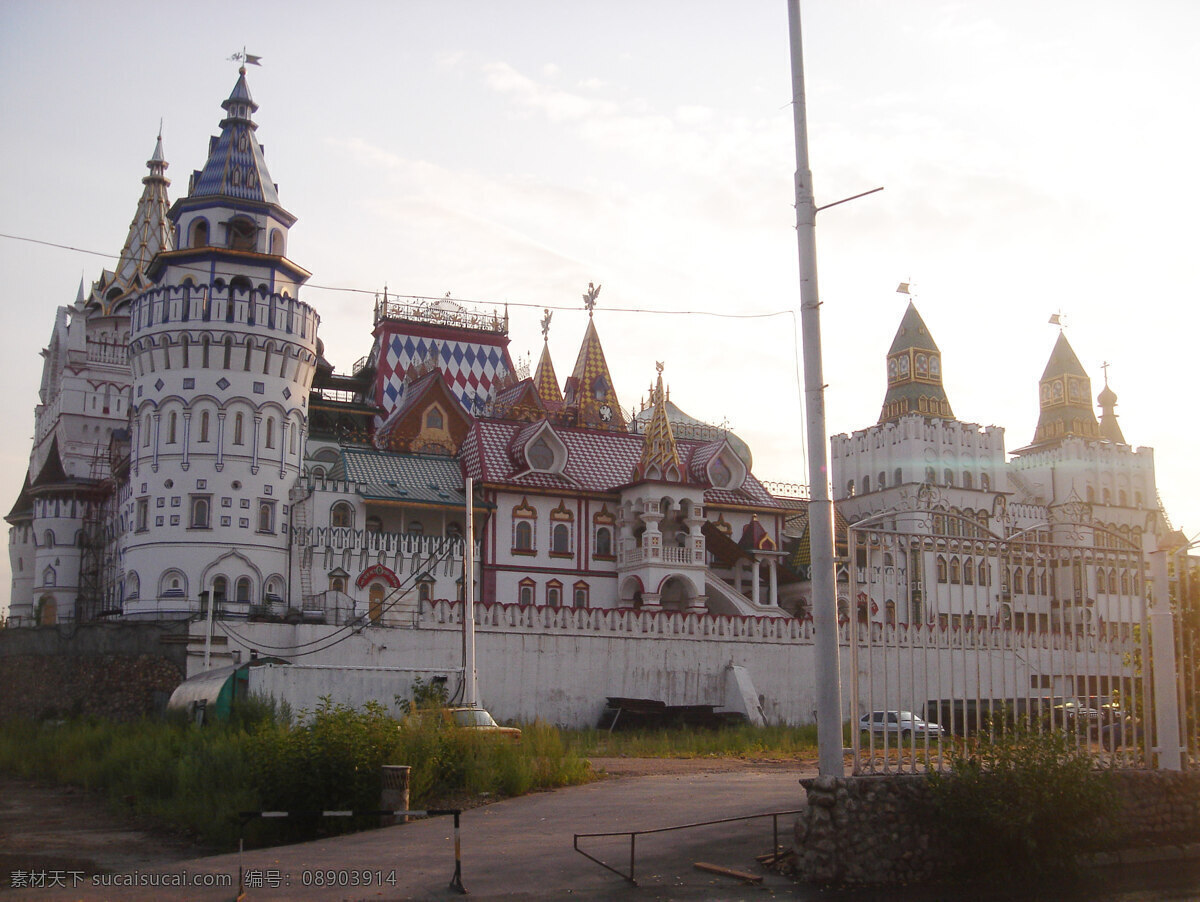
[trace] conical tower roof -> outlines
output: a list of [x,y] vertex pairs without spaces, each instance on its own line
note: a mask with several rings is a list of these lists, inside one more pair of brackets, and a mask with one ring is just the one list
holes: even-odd
[[1040,414],[1032,445],[1038,445],[1056,442],[1070,436],[1100,438],[1100,428],[1091,405],[1090,380],[1064,333],[1060,332],[1039,384]]
[[145,272],[156,255],[162,251],[172,249],[172,232],[169,216],[170,203],[167,190],[171,182],[164,175],[168,166],[163,152],[162,137],[160,133],[151,159],[146,162],[149,173],[142,181],[144,188],[111,282],[111,287],[106,288],[104,301],[107,313],[119,298],[113,296],[113,287],[120,289],[123,295],[143,286]]
[[533,377],[534,384],[539,397],[548,411],[556,412],[562,409],[564,401],[547,343],[545,343]]
[[222,104],[227,116],[220,122],[221,134],[210,139],[209,155],[203,169],[193,174],[189,197],[224,197],[280,206],[277,190],[267,168],[263,151],[255,135],[257,125],[251,118],[258,106],[251,97],[246,80],[244,67],[239,72],[239,77],[230,95]]
[[627,427],[621,407],[617,398],[602,346],[593,320],[590,316],[588,324],[571,377],[568,379],[565,400],[566,406],[577,410],[577,424],[586,427],[625,431]]
[[653,405],[653,412],[646,428],[641,456],[634,472],[635,481],[654,479],[669,482],[680,482],[683,478],[683,471],[666,407],[662,374],[663,364],[657,363],[658,374]]
[[944,419],[952,419],[954,415],[943,386],[940,351],[914,304],[910,301],[887,356],[887,390],[878,423],[896,420],[902,416],[913,413]]

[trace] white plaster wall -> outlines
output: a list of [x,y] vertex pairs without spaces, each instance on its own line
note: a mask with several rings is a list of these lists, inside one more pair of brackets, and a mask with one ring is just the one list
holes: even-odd
[[[737,704],[727,696],[727,666],[742,665],[761,699],[767,722],[808,723],[815,719],[815,662],[811,635],[792,638],[720,637],[655,633],[624,635],[488,627],[481,625],[476,631],[477,669],[481,702],[500,720],[540,720],[577,727],[596,725],[608,696],[651,698],[670,704],[708,704],[721,708]],[[964,696],[1004,697],[1028,693],[1032,674],[1084,673],[1101,664],[1119,671],[1121,658],[1081,659],[1059,648],[1024,645],[1020,649],[951,647],[949,634],[939,633],[899,650],[862,646],[857,657],[858,695],[853,692],[854,661],[847,643],[841,649],[843,704],[847,718],[877,707],[917,709],[929,698]],[[354,635],[322,652],[292,658],[299,667],[253,668],[251,688],[288,701],[295,710],[315,708],[323,694],[355,706],[374,699],[391,708],[395,694],[405,695],[414,675],[446,674],[453,690],[461,660],[461,634],[456,624],[425,625],[419,629],[373,628]],[[323,638],[345,637],[348,633],[324,626],[240,623],[228,647],[246,661],[250,648],[288,658],[288,649]],[[661,616],[638,620],[645,627],[659,629],[681,621]],[[201,658],[192,658],[190,674],[202,669]],[[193,634],[203,634],[204,624],[194,625]],[[325,643],[305,646],[307,652]]]

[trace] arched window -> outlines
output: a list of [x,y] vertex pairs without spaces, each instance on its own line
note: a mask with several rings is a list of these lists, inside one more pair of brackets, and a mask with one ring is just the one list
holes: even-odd
[[1023,568],[1018,567],[1013,571],[1012,584],[1012,588],[1013,594],[1023,594],[1025,585]]
[[173,411],[169,413],[168,424],[167,444],[175,444],[177,440],[177,413]]
[[527,499],[523,498],[520,504],[512,509],[512,519],[513,553],[522,554],[533,554],[535,550],[535,528],[537,513],[528,503]]
[[901,468],[897,467],[894,471],[893,476],[893,485],[896,486],[901,485],[903,481],[903,474]]
[[981,490],[986,491],[991,491],[991,484],[989,474],[985,472],[980,475]]
[[275,422],[273,417],[267,417],[265,425],[265,447],[272,450],[275,446],[275,439],[274,432]]
[[199,442],[206,443],[209,441],[210,415],[208,411],[201,411],[200,423]]
[[613,556],[612,542],[612,532],[610,528],[606,526],[601,526],[596,529],[595,540],[595,551],[594,556],[598,558],[605,558]]
[[443,429],[444,423],[444,419],[441,410],[436,407],[431,407],[427,412],[425,418],[425,428],[439,430]]
[[515,526],[514,533],[514,550],[523,551],[533,551],[533,530],[531,521],[527,520],[519,520]]
[[235,415],[234,424],[234,429],[233,444],[238,445],[244,444],[244,415],[240,412]]
[[232,336],[227,336],[224,341],[223,368],[228,371],[231,367],[231,361],[233,345],[233,340]]
[[962,475],[962,487],[966,489],[973,489],[973,477],[971,471],[964,471]]
[[212,585],[212,598],[214,602],[219,604],[225,600],[228,594],[228,580],[223,576],[218,576],[214,578]]
[[191,247],[198,248],[209,246],[209,226],[206,219],[200,218],[193,222],[191,230]]
[[336,528],[344,528],[353,526],[354,518],[354,508],[349,502],[341,501],[334,504],[331,509],[330,516],[330,526]]
[[518,598],[519,604],[526,606],[534,604],[535,582],[531,579],[526,578],[520,581],[519,585]]
[[235,585],[236,601],[240,603],[249,603],[251,596],[252,584],[250,578],[245,576],[238,579]]
[[856,494],[856,488],[855,481],[852,479],[847,482],[847,497],[854,497]]
[[551,542],[551,554],[568,555],[571,553],[570,546],[570,529],[568,525],[564,523],[556,523],[552,529]]
[[147,413],[142,420],[142,436],[143,440],[142,443],[144,447],[148,447],[150,445],[151,435],[151,416]]
[[959,558],[956,556],[951,558],[950,565],[950,584],[961,584],[961,566]]
[[886,488],[886,475],[884,471],[880,471],[877,478],[877,489],[881,491]]
[[973,559],[969,558],[964,560],[963,571],[963,583],[966,585],[974,585],[975,579],[975,567]]
[[556,580],[552,580],[547,583],[546,596],[546,602],[548,606],[555,608],[561,607],[562,603],[562,584]]
[[56,572],[52,566],[47,566],[43,572],[42,585],[46,587],[54,587],[56,584]]
[[862,490],[863,494],[868,494],[871,490],[871,484],[869,475],[863,477],[862,486]]
[[285,253],[284,235],[281,229],[273,229],[271,233],[271,239],[270,254],[277,256],[283,256]]
[[948,577],[947,562],[944,556],[938,555],[936,562],[937,581],[940,583],[948,583]]
[[201,360],[201,364],[202,368],[209,368],[209,354],[211,342],[209,335],[204,335],[201,339],[201,349],[202,353]]
[[576,608],[585,608],[589,607],[590,589],[586,582],[581,581],[574,584],[572,604]]
[[948,468],[944,470],[944,482],[946,486],[954,486],[954,475],[953,471]]
[[931,466],[925,468],[925,482],[931,485],[936,482],[936,476],[935,469]]
[[1026,582],[1027,594],[1036,594],[1037,588],[1036,574],[1034,568],[1030,567],[1027,572]]
[[206,496],[194,496],[191,500],[190,527],[194,529],[206,529],[210,527],[210,499]]
[[1108,585],[1106,571],[1102,568],[1098,568],[1096,580],[1097,590],[1097,594],[1108,594]]
[[261,533],[274,533],[275,505],[274,501],[260,501],[258,512],[258,527],[257,531]]

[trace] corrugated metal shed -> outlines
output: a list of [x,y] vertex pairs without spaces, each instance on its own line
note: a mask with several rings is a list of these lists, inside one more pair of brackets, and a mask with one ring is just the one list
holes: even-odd
[[187,679],[176,687],[167,705],[168,710],[185,710],[190,718],[194,718],[199,722],[228,719],[234,700],[246,697],[248,689],[248,672],[251,667],[269,664],[289,664],[286,660],[274,657],[259,657],[243,663],[211,669]]

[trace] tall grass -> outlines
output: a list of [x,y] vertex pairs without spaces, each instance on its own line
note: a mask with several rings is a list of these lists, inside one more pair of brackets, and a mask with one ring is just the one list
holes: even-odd
[[[46,724],[14,720],[0,726],[0,770],[27,778],[75,784],[106,793],[114,806],[178,828],[219,849],[233,848],[241,831],[236,812],[259,810],[375,809],[379,805],[382,764],[411,765],[411,805],[421,808],[483,795],[502,797],[590,780],[589,763],[565,744],[555,728],[536,723],[527,727],[522,743],[454,728],[440,718],[395,720],[379,705],[356,709],[327,702],[294,718],[261,704],[235,711],[229,722],[201,727],[178,719],[115,723],[95,719]],[[334,830],[372,826],[373,821],[317,818],[274,823],[252,822],[244,834],[251,844],[310,838]]]

